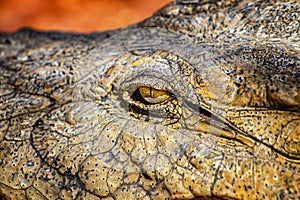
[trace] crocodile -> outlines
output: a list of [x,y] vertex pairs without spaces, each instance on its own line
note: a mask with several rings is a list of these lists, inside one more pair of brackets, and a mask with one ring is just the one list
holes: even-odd
[[128,27],[109,31],[86,34],[59,32],[43,32],[24,28],[14,33],[1,33],[0,39],[0,195],[2,199],[294,199],[300,199],[300,1],[258,0],[254,1],[230,0],[178,0],[168,4],[146,19]]

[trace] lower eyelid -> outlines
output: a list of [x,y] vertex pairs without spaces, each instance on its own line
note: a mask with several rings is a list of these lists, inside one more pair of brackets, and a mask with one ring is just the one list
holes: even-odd
[[145,100],[149,102],[155,104],[153,103],[157,104],[162,103],[168,100],[170,97],[169,95],[161,95],[163,96],[153,97],[155,98],[151,97],[143,97]]
[[164,109],[168,106],[167,103],[161,104],[153,104],[147,105],[143,103],[142,103],[132,99],[128,101],[129,103],[130,104],[131,104],[138,107],[138,108],[146,110],[160,110]]

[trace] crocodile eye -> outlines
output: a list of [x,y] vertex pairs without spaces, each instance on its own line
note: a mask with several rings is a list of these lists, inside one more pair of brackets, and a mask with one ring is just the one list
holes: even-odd
[[147,103],[150,104],[162,104],[169,100],[171,96],[171,95],[168,91],[155,89],[155,88],[144,86],[142,86],[138,88],[138,90],[142,99]]
[[180,120],[181,116],[181,105],[178,100],[175,94],[165,89],[160,89],[161,87],[155,88],[151,86],[139,85],[141,86],[136,87],[134,91],[130,96],[125,93],[125,98],[129,103],[129,112],[132,117],[142,120],[147,121],[151,121],[155,123],[160,123],[166,125],[174,124]]

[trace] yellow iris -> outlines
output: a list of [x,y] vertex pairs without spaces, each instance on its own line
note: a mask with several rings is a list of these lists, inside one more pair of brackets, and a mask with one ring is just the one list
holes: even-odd
[[170,98],[170,93],[164,90],[160,90],[149,87],[143,86],[139,88],[139,91],[143,99],[148,102],[152,104],[157,104],[162,103],[166,101]]

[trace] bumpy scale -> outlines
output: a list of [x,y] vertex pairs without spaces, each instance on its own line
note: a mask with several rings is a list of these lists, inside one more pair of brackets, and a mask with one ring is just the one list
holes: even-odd
[[296,1],[236,1],[179,0],[165,6],[148,19],[127,28],[102,33],[80,34],[49,32],[37,32],[29,29],[0,35],[0,199],[246,199],[300,199],[300,3]]

